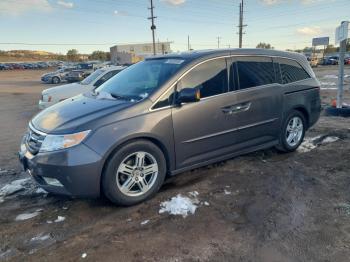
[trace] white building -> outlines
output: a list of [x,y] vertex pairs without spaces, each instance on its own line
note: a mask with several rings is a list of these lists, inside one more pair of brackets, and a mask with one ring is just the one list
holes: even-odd
[[[153,43],[144,43],[142,44],[137,44],[117,45],[110,48],[111,61],[116,64],[129,64],[137,62],[149,56],[153,55]],[[171,49],[170,46],[171,42],[156,42],[156,54],[164,54],[171,53]]]

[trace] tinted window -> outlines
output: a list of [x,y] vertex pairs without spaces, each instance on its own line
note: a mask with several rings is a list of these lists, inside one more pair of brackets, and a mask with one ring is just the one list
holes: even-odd
[[293,60],[285,59],[280,59],[280,66],[282,78],[282,83],[285,84],[306,79],[311,77],[309,75],[300,64]]
[[228,90],[228,84],[227,73],[226,60],[221,58],[206,62],[198,66],[193,69],[184,77],[182,79],[177,88],[199,88],[200,90],[201,98],[209,97],[212,96],[227,92]]
[[257,86],[270,84],[275,82],[275,75],[273,66],[272,59],[267,57],[245,57],[243,58],[237,58],[237,63],[239,83],[240,89],[244,89]]

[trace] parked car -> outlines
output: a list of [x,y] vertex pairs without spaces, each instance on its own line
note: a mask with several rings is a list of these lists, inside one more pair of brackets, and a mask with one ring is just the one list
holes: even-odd
[[75,69],[74,67],[66,67],[68,68],[63,68],[58,70],[54,72],[48,73],[41,76],[41,81],[47,83],[58,84],[61,82],[66,80],[66,76],[67,76],[69,72]]
[[344,64],[349,65],[350,65],[350,57],[348,57],[344,59]]
[[4,64],[0,64],[0,70],[9,70],[10,68],[8,65]]
[[320,84],[305,57],[296,53],[262,49],[230,49],[180,53],[148,58],[127,68],[99,87],[93,93],[86,93],[61,102],[42,111],[29,122],[29,132],[24,135],[20,148],[19,157],[24,169],[29,171],[33,179],[47,191],[66,195],[98,197],[101,192],[117,205],[132,205],[150,198],[158,191],[166,177],[246,153],[274,146],[287,153],[296,150],[303,140],[305,132],[318,120],[320,113]]
[[39,108],[42,109],[46,108],[52,105],[69,98],[77,95],[81,93],[90,92],[97,88],[106,81],[124,69],[126,67],[115,66],[111,67],[107,67],[102,69],[97,70],[82,81],[78,83],[73,83],[55,87],[43,90],[42,93],[41,99],[39,102]]
[[89,75],[91,74],[91,71],[81,70],[73,70],[69,72],[66,77],[67,82],[71,83],[75,82],[79,82],[81,81]]
[[338,64],[338,60],[335,59],[330,57],[325,57],[324,59],[323,57],[322,64],[323,65],[336,65]]

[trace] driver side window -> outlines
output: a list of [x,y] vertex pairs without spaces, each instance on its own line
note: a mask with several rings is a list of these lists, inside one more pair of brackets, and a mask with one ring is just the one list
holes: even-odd
[[198,88],[200,91],[201,98],[211,97],[212,96],[228,92],[228,76],[226,62],[226,58],[218,58],[203,63],[197,66],[181,79],[178,85],[178,92],[183,88]]

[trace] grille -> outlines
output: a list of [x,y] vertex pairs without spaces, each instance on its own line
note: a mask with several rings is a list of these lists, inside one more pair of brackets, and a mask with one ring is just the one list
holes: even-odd
[[33,154],[34,155],[38,153],[40,149],[42,143],[45,137],[45,135],[40,134],[36,132],[32,129],[30,128],[26,138],[26,146],[29,152]]

